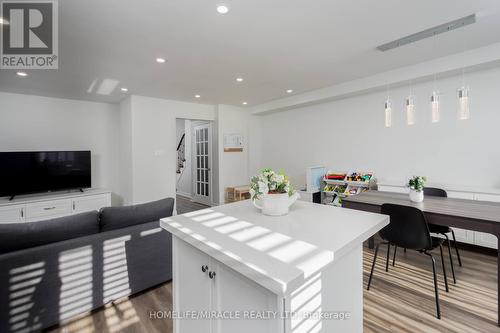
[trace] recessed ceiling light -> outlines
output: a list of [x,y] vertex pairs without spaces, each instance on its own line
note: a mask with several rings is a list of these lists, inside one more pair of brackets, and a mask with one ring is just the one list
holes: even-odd
[[235,81],[239,82],[243,82],[245,80],[243,78],[239,77],[235,79],[237,80]]
[[16,74],[21,77],[25,77],[29,75],[25,72],[17,72]]
[[196,94],[198,95],[193,96],[198,99],[199,98],[201,98],[201,95],[200,95]]
[[163,58],[156,58],[156,62],[159,63],[164,63],[167,61]]
[[242,105],[247,105],[248,103],[247,102],[243,102]]
[[221,4],[217,5],[217,12],[221,14],[227,14],[229,11],[229,7],[225,4]]
[[291,93],[293,93],[293,90],[292,89],[289,89],[285,91],[290,94]]
[[121,90],[123,92],[128,92],[128,88],[122,87]]

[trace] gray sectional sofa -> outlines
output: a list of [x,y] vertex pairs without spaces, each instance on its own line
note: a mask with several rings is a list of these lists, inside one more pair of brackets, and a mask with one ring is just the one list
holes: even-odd
[[170,280],[172,275],[171,235],[164,230],[160,229],[158,219],[172,215],[174,199],[169,198],[136,206],[103,208],[100,212],[95,211],[44,221],[28,223],[0,224],[0,332],[36,332],[82,313],[98,308],[111,301],[125,297]]

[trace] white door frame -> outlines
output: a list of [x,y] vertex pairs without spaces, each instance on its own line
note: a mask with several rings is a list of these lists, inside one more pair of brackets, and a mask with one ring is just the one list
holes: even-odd
[[[213,127],[211,121],[192,121],[191,133],[192,137],[191,141],[192,143],[191,155],[192,157],[192,185],[193,201],[203,204],[211,206],[213,203],[213,189],[214,185],[213,172]],[[198,176],[197,171],[198,171],[197,158],[196,131],[196,127],[206,127],[208,131],[208,150],[206,153],[208,156],[208,195],[199,195],[197,185]],[[202,176],[202,181],[206,180],[204,176]],[[205,166],[203,161],[203,170]]]

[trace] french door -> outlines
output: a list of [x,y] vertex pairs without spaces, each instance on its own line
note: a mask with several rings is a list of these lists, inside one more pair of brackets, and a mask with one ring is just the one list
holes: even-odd
[[194,126],[194,140],[193,155],[194,159],[193,163],[194,167],[194,201],[208,205],[211,205],[212,180],[211,167],[212,162],[211,159],[211,137],[212,139],[211,126],[209,123]]

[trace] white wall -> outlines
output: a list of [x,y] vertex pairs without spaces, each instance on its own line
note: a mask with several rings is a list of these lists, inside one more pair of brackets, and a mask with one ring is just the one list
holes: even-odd
[[119,152],[120,152],[118,173],[120,181],[119,186],[119,192],[122,197],[122,204],[131,204],[133,195],[132,182],[131,180],[133,176],[132,163],[132,107],[130,98],[125,98],[120,104],[120,120],[119,127],[120,125],[119,135],[120,139]]
[[[249,160],[250,136],[250,129],[253,124],[252,119],[256,116],[251,116],[249,112],[244,108],[226,105],[218,105],[217,110],[217,116],[218,148],[219,156],[218,160],[219,174],[219,202],[224,204],[224,192],[226,187],[249,184],[249,172],[250,164]],[[223,144],[224,134],[239,134],[243,135],[243,144],[244,142],[243,152],[224,152]]]
[[133,203],[141,203],[168,197],[175,197],[176,191],[176,118],[208,120],[215,120],[215,109],[213,105],[208,105],[175,101],[139,96],[129,96],[131,107],[130,119],[131,123],[131,137],[132,175],[130,180],[132,192],[131,196],[127,198],[126,202]]
[[467,74],[466,80],[471,89],[471,120],[459,122],[456,117],[456,90],[461,84],[461,77],[451,77],[438,80],[437,87],[441,94],[441,123],[431,124],[429,98],[433,88],[433,82],[420,83],[412,88],[417,98],[417,125],[407,127],[403,110],[404,100],[409,93],[409,87],[398,88],[390,92],[394,105],[392,128],[385,128],[383,104],[387,96],[385,92],[367,94],[347,99],[305,107],[298,109],[261,116],[262,135],[261,150],[261,165],[285,170],[296,187],[305,183],[305,167],[323,165],[339,170],[373,170],[379,179],[401,183],[411,175],[426,175],[431,183],[496,188],[500,187],[500,112],[499,107],[500,67]]
[[92,150],[92,186],[110,189],[116,194],[119,190],[119,178],[117,174],[117,169],[119,125],[119,113],[118,106],[110,104],[42,97],[38,96],[6,93],[0,92],[0,151],[33,150]]

